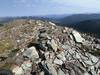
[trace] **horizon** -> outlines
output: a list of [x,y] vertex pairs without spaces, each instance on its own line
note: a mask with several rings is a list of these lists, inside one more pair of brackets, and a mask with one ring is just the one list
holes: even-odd
[[83,0],[85,1],[79,0],[61,0],[63,1],[55,0],[3,0],[1,1],[0,2],[0,17],[7,17],[11,16],[9,17],[24,16],[39,16],[52,15],[56,15],[71,14],[89,14],[94,13],[92,14],[96,13],[94,14],[98,13],[96,14],[100,13],[100,1],[98,0]]
[[16,17],[14,18],[19,17],[19,18],[22,17],[46,17],[51,16],[49,17],[54,16],[65,16],[78,15],[85,15],[83,14],[88,15],[96,15],[100,14],[100,13],[76,13],[74,14],[52,14],[40,15],[28,15],[30,16],[26,15],[18,16],[0,16],[0,18],[11,18],[12,17],[12,18]]

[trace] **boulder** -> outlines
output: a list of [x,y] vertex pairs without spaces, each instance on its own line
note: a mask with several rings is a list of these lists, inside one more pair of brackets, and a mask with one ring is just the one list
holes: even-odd
[[59,67],[58,74],[59,75],[66,75]]
[[39,33],[39,38],[50,39],[51,39],[48,35],[47,33],[41,33],[40,35]]
[[23,67],[15,66],[12,71],[14,74],[15,75],[22,75],[24,72],[22,68]]
[[65,54],[66,53],[62,52],[56,56],[58,57],[58,58],[63,61],[66,61]]
[[88,55],[90,56],[93,63],[96,63],[100,60],[98,58],[90,54]]
[[48,23],[52,25],[52,26],[56,26],[54,23],[50,22]]
[[25,70],[30,70],[32,65],[32,61],[31,63],[29,59],[28,61],[24,61],[22,65],[20,66]]
[[39,33],[46,33],[47,29],[46,31],[46,28],[42,28],[38,30],[41,32]]
[[86,40],[83,38],[82,37],[77,31],[72,31],[73,39],[74,37],[75,42],[80,43],[81,43]]
[[47,33],[42,33],[38,36],[41,38],[47,38],[48,34],[47,36]]
[[36,61],[39,57],[38,52],[37,52],[35,47],[33,46],[29,48],[23,53],[23,56],[28,58],[32,60],[32,61]]
[[68,28],[66,27],[64,27],[63,32],[64,33],[68,32]]
[[93,65],[92,61],[91,60],[88,60],[84,61],[84,63],[91,66],[92,65]]
[[55,52],[57,51],[58,46],[54,39],[50,40],[52,41],[48,40],[47,44],[50,45]]
[[52,75],[57,75],[57,72],[55,68],[54,69],[54,65],[48,62],[47,64],[48,70],[49,68],[49,73]]
[[100,50],[100,44],[96,44],[96,48]]
[[54,64],[61,65],[63,64],[63,61],[56,58],[54,61]]
[[82,75],[91,75],[87,72],[86,72]]

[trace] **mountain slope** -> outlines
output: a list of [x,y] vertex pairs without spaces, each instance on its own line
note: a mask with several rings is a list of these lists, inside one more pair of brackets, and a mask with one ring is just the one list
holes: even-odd
[[96,34],[100,36],[100,19],[95,19],[97,20],[89,20],[77,23],[74,25],[72,25],[72,27],[83,32],[87,32]]
[[[53,23],[48,21],[34,20],[25,20],[18,19],[20,20],[15,20],[11,22],[4,24],[8,24],[1,27],[0,28],[0,69],[3,68],[7,69],[8,70],[10,69],[13,74],[14,75],[67,75],[99,75],[100,73],[100,59],[99,61],[100,53],[100,39],[93,37],[86,35],[88,34],[83,34],[71,28],[59,26]],[[4,70],[2,71],[0,71],[0,75],[4,75],[4,72],[9,72]]]
[[63,18],[62,18],[59,20],[62,25],[71,25],[69,24],[73,25],[71,24],[80,23],[78,22],[89,20],[100,19],[100,14],[75,14],[68,16],[66,18],[66,16]]

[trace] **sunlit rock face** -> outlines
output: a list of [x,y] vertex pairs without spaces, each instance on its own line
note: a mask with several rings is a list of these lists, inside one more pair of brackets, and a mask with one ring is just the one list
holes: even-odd
[[[55,24],[51,22],[44,21],[38,20],[18,20],[7,24],[10,26],[5,27],[7,26],[2,27],[0,34],[4,35],[0,37],[0,39],[1,40],[4,40],[3,43],[7,43],[5,41],[6,41],[5,39],[8,39],[9,35],[10,37],[8,42],[12,43],[12,47],[8,48],[9,47],[3,48],[4,50],[0,55],[0,67],[3,68],[9,69],[12,71],[13,75],[100,75],[100,56],[99,54],[100,50],[99,45],[99,41],[100,39],[93,37],[90,36],[86,34],[83,34],[71,28],[58,26]],[[6,37],[6,38],[4,37],[5,32],[7,34]],[[8,30],[5,30],[5,28],[8,28]],[[5,47],[4,44],[2,46]],[[1,44],[1,41],[0,41],[0,44]],[[2,72],[1,70],[0,72]]]
[[81,43],[84,41],[85,41],[85,39],[81,37],[81,35],[76,31],[72,31],[73,38],[74,38],[76,42]]

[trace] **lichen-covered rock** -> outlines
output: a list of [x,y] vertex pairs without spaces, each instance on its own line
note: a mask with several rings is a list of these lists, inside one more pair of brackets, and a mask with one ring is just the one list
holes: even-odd
[[38,52],[37,52],[35,47],[32,47],[28,48],[24,53],[23,51],[23,56],[26,57],[28,57],[30,60],[35,61],[39,58]]

